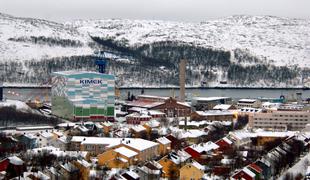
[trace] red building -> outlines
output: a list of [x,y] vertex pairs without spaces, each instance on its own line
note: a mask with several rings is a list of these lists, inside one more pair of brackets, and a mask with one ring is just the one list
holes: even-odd
[[230,150],[232,150],[232,143],[233,145],[232,141],[225,137],[215,142],[215,145],[216,143],[219,147],[218,150],[222,152],[226,152]]
[[184,150],[189,154],[190,154],[193,159],[200,163],[206,163],[207,159],[213,155],[211,154],[219,148],[219,146],[218,145],[210,141],[206,143],[195,144],[185,148]]
[[134,113],[130,114],[126,116],[126,120],[127,124],[144,124],[144,123],[149,121],[153,118],[151,116],[144,114],[137,113]]
[[6,171],[7,168],[9,164],[9,160],[10,159],[6,158],[0,161],[0,172],[5,171]]
[[247,180],[255,180],[255,175],[256,177],[255,173],[254,173],[249,169],[246,167],[244,168],[233,175],[232,174],[231,179],[235,179],[238,180],[242,179]]
[[150,110],[157,110],[166,114],[167,117],[179,117],[190,116],[191,112],[191,107],[188,103],[182,102],[180,102],[173,98],[172,97],[168,98],[165,97],[157,101],[144,98],[138,98],[138,100],[130,102],[124,105],[126,111],[130,111],[134,107],[145,108],[143,109]]

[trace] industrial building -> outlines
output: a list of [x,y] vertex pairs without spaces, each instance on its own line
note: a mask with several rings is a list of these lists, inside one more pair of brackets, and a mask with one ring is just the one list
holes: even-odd
[[193,97],[191,102],[192,108],[193,106],[196,111],[212,110],[216,105],[221,104],[231,104],[232,100],[230,97]]
[[114,120],[115,89],[115,77],[111,75],[94,72],[68,71],[61,72],[54,72],[52,79],[52,113],[57,116],[67,119],[72,120],[99,120],[97,121],[106,120]]

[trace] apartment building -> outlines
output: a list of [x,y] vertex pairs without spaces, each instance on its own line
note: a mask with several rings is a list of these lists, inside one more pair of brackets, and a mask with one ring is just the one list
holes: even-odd
[[271,111],[269,112],[255,113],[253,118],[253,122],[252,126],[255,128],[271,129],[284,130],[300,130],[306,127],[307,124],[310,123],[310,112],[308,111]]

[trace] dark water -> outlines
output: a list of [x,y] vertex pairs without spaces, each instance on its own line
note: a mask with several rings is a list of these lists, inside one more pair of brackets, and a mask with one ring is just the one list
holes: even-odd
[[[286,96],[286,98],[291,99],[296,99],[296,92],[301,92],[304,99],[310,97],[310,90],[296,89],[228,89],[215,89],[217,88],[207,89],[191,88],[186,90],[186,95],[188,99],[194,96],[208,97],[213,96],[223,96],[232,97],[233,99],[246,98],[255,98],[259,97],[272,98],[278,98],[282,95]],[[37,99],[44,100],[50,100],[50,88],[4,88],[4,97],[8,99],[13,99],[20,100],[24,101]],[[163,89],[158,89],[152,88],[154,89],[144,89],[144,94],[150,95],[167,96],[173,96],[177,97],[179,93],[178,89],[171,89],[167,88]],[[141,94],[141,89],[137,88],[133,89],[120,89],[121,98],[124,99],[128,97],[128,91],[131,94],[137,95]]]

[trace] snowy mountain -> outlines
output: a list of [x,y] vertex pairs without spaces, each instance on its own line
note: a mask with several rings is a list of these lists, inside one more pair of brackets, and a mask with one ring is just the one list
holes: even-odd
[[210,47],[228,50],[233,50],[238,48],[242,49],[246,49],[252,54],[279,65],[289,65],[310,66],[310,20],[293,19],[281,18],[269,16],[232,16],[226,18],[198,23],[188,23],[157,21],[133,20],[108,20],[86,21],[78,21],[68,24],[77,28],[79,32],[86,33],[96,36],[107,38],[112,38],[117,41],[124,41],[128,43],[127,46],[139,46],[143,44],[148,44],[163,41],[180,41],[203,47]]
[[79,20],[63,24],[39,19],[21,18],[0,13],[0,80],[12,83],[32,83],[43,84],[53,71],[74,69],[95,70],[92,54],[96,50],[108,50],[115,60],[110,62],[108,71],[117,75],[121,85],[126,86],[134,85],[141,86],[177,85],[178,60],[185,57],[188,61],[188,86],[200,86],[202,82],[207,81],[209,86],[219,86],[221,81],[225,81],[232,86],[254,86],[283,87],[301,85],[309,76],[310,72],[307,68],[310,64],[310,20],[281,18],[269,16],[233,16],[217,20],[206,21],[199,23],[190,23],[159,21],[110,19],[106,20]]

